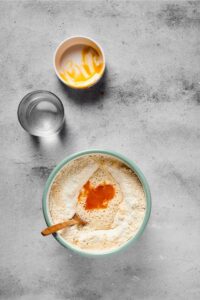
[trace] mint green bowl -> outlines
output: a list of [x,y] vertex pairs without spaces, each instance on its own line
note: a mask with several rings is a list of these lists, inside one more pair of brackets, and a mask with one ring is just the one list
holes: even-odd
[[148,222],[150,216],[151,210],[151,196],[149,186],[145,177],[141,171],[134,162],[122,155],[113,151],[107,151],[95,149],[96,150],[88,150],[80,152],[74,154],[69,156],[60,162],[53,170],[49,176],[44,189],[42,203],[44,217],[46,222],[47,226],[53,225],[50,214],[49,210],[48,201],[48,195],[52,184],[56,176],[63,167],[70,161],[82,156],[90,154],[102,154],[109,155],[116,158],[120,160],[136,173],[140,180],[142,184],[145,193],[146,199],[146,210],[144,219],[142,224],[140,228],[136,234],[130,239],[119,247],[113,250],[108,250],[104,252],[97,252],[93,253],[88,251],[81,250],[81,249],[69,243],[64,239],[62,237],[59,233],[54,234],[55,239],[62,245],[66,248],[68,248],[79,254],[86,256],[101,256],[111,254],[118,252],[123,249],[127,248],[127,246],[136,241],[142,234]]

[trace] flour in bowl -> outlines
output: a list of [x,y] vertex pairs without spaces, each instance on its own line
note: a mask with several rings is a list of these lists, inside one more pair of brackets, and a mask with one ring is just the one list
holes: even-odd
[[109,155],[97,154],[91,154],[82,156],[68,163],[63,167],[54,180],[51,186],[49,194],[49,209],[53,224],[72,218],[76,212],[87,224],[83,226],[81,225],[76,225],[60,230],[59,234],[72,246],[91,253],[109,251],[117,248],[124,244],[134,236],[135,236],[142,224],[144,219],[146,208],[146,200],[144,191],[141,183],[137,175],[126,165],[120,160]]

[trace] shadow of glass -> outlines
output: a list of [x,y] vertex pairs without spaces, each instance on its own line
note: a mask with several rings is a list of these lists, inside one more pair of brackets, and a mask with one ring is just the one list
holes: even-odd
[[66,121],[65,119],[63,126],[61,130],[58,134],[59,140],[60,138],[61,143],[64,143],[66,140],[68,136],[68,131]]
[[29,135],[30,136],[30,140],[33,146],[36,150],[38,150],[42,151],[49,148],[49,145],[56,146],[60,146],[60,144],[65,142],[67,138],[67,130],[66,121],[65,121],[62,128],[60,132],[54,135],[47,137],[41,137]]
[[29,134],[30,140],[32,144],[35,149],[39,149],[40,147],[40,138],[36,136],[30,135]]

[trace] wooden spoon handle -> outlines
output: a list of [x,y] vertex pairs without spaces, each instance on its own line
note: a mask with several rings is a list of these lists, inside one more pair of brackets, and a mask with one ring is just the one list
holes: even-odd
[[49,227],[48,227],[41,232],[42,235],[45,236],[49,235],[58,231],[59,230],[60,230],[68,226],[70,226],[78,223],[78,221],[74,219],[70,220],[60,223],[53,225]]

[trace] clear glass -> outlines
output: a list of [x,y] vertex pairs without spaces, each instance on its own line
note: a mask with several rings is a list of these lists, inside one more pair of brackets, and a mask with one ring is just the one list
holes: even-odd
[[18,118],[21,125],[26,131],[32,135],[37,136],[50,136],[54,134],[59,132],[62,128],[64,123],[64,108],[62,103],[60,99],[54,94],[48,91],[35,91],[26,95],[21,101],[18,108]]

